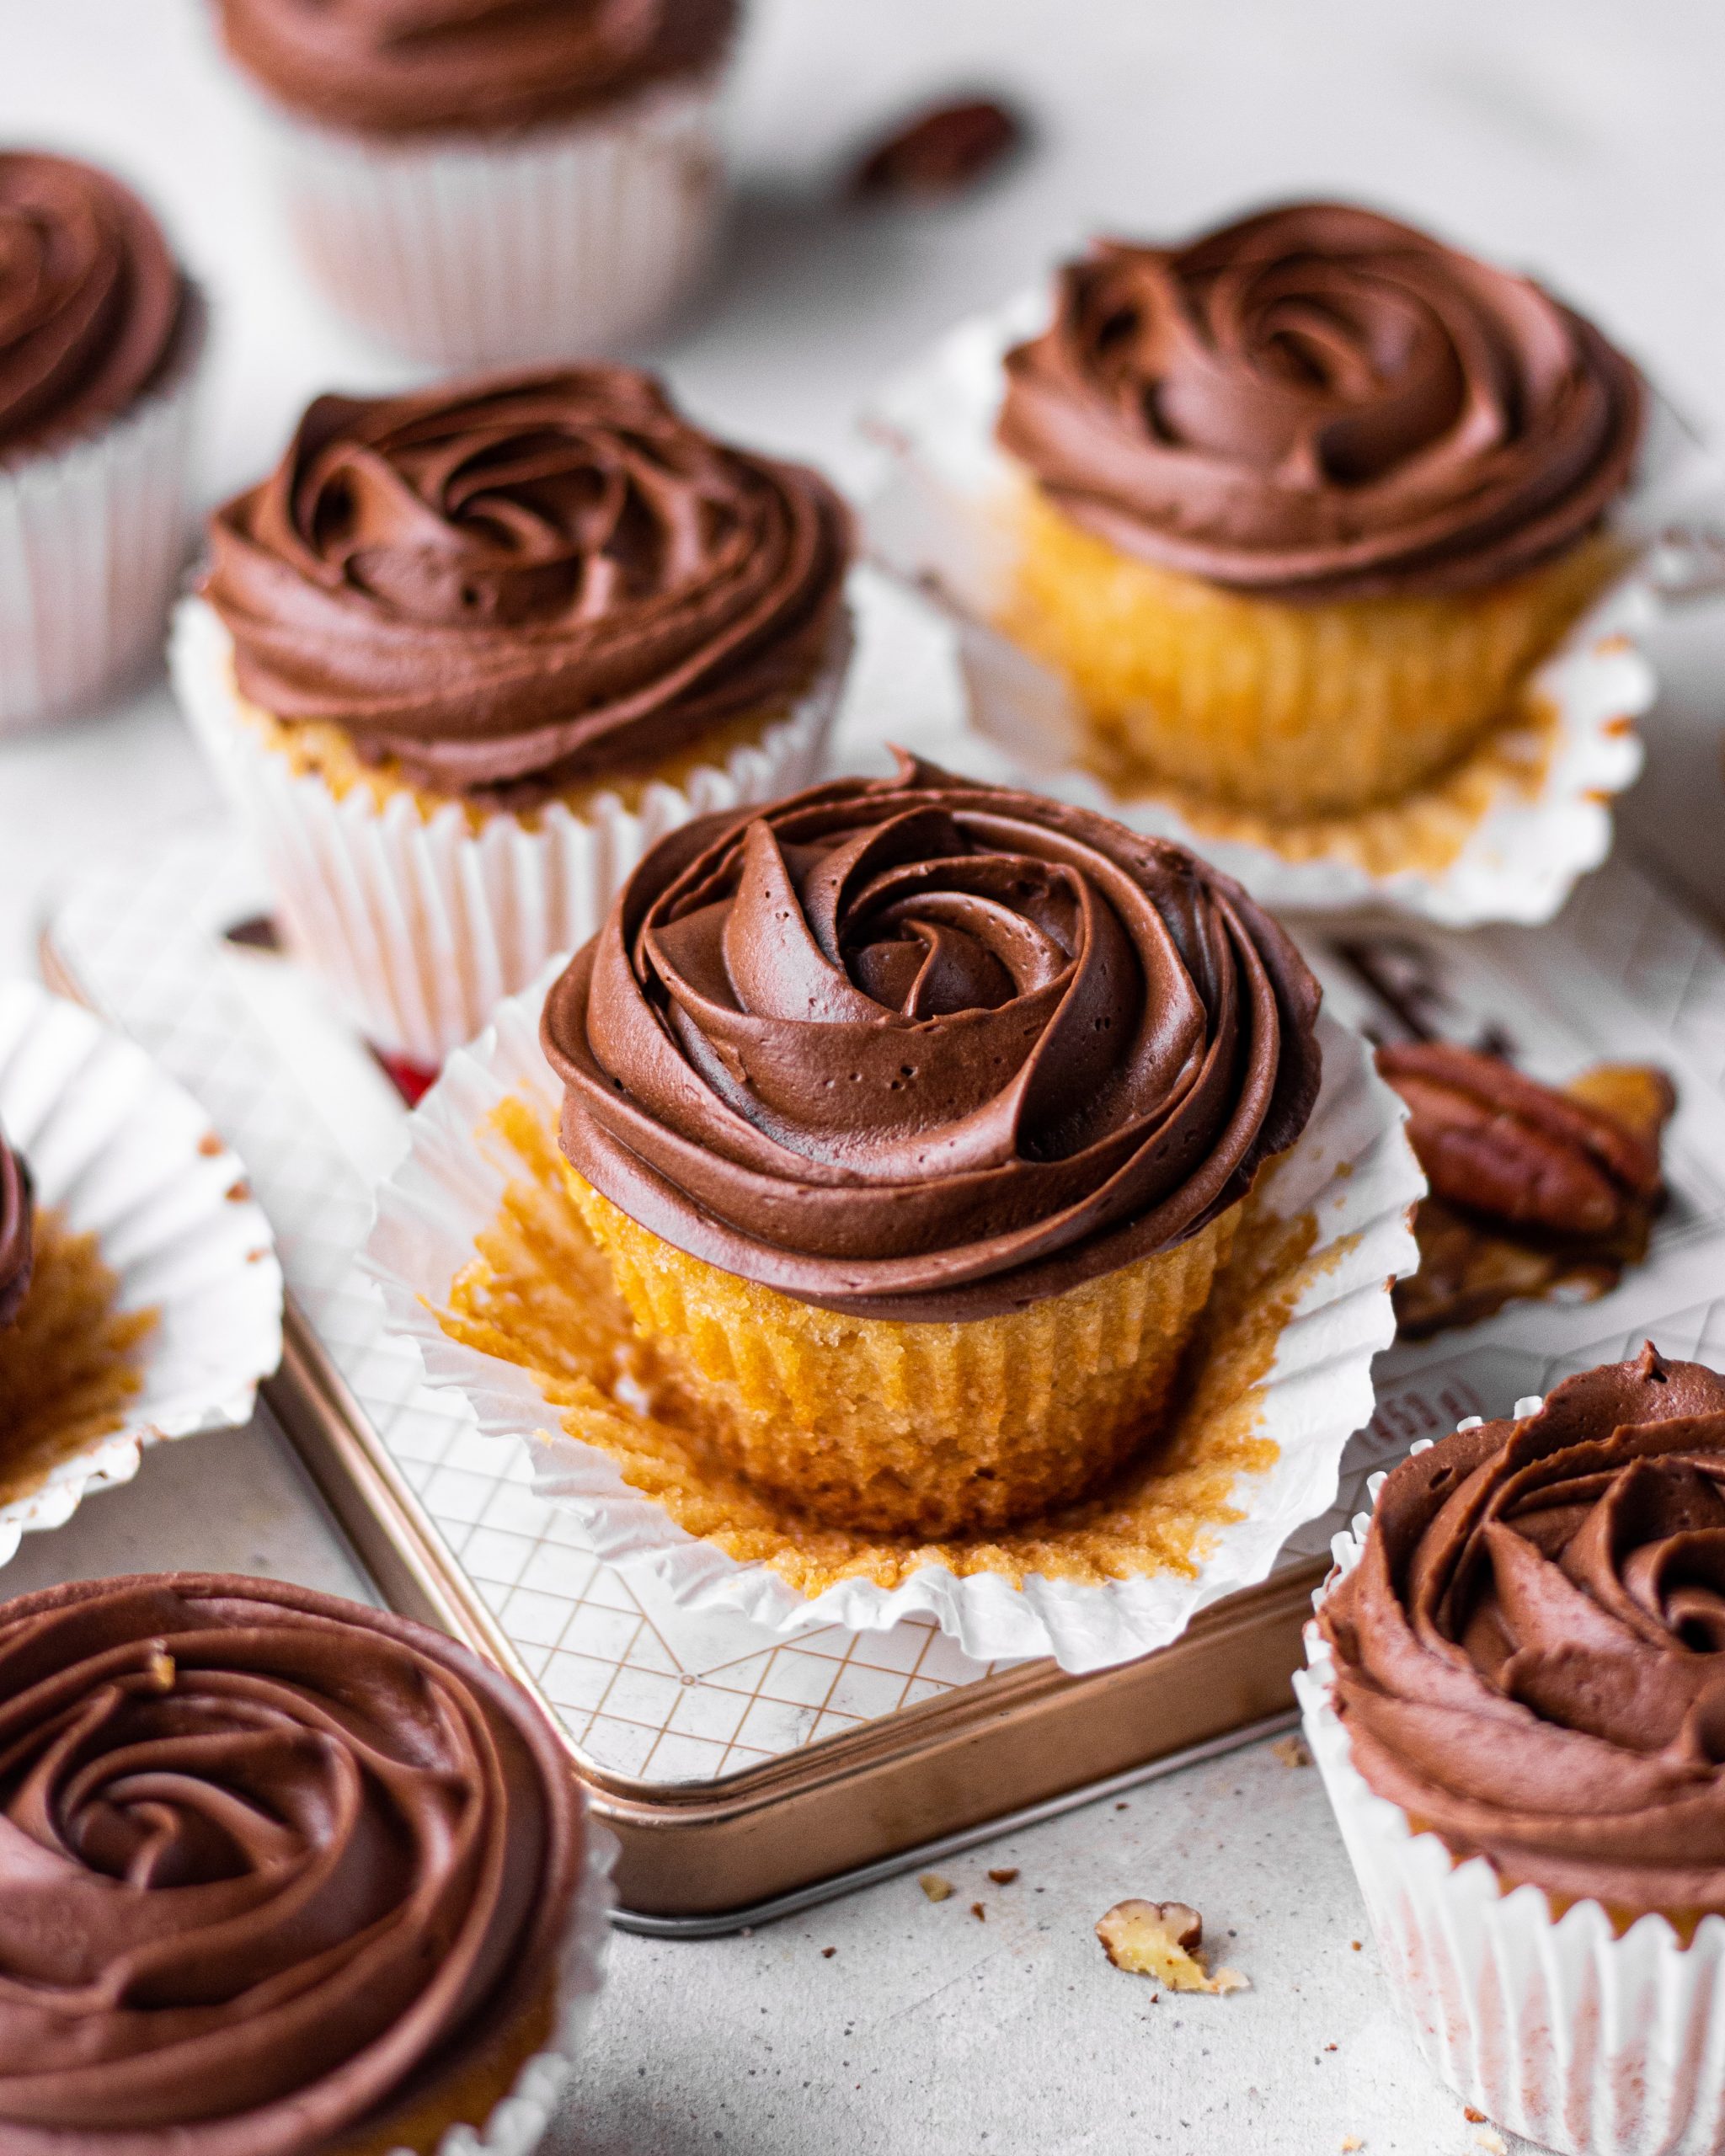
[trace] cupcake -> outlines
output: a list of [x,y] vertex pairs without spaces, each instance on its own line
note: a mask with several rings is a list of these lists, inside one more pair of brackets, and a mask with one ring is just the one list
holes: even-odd
[[1363,1547],[1338,1540],[1342,1573],[1321,1598],[1302,1690],[1309,1727],[1378,1938],[1384,1969],[1431,2064],[1466,2100],[1513,2130],[1577,2156],[1717,2149],[1725,2134],[1725,2063],[1717,2002],[1725,1939],[1725,1381],[1699,1364],[1664,1361],[1649,1344],[1639,1358],[1573,1376],[1515,1419],[1467,1426],[1402,1465],[1383,1481]]
[[1341,204],[1300,204],[1267,211],[1172,249],[1104,241],[1060,275],[1050,324],[1007,354],[997,438],[1015,470],[1013,559],[1001,627],[1065,681],[1094,736],[1093,760],[1139,787],[1172,784],[1199,799],[1289,819],[1362,811],[1420,787],[1473,748],[1626,558],[1605,520],[1628,481],[1642,432],[1646,393],[1634,367],[1595,328],[1539,286],[1370,211]]
[[846,510],[816,473],[721,444],[684,419],[653,379],[628,369],[591,367],[511,375],[383,400],[318,399],[272,475],[215,513],[203,596],[186,603],[176,637],[175,672],[189,714],[254,825],[292,947],[332,982],[354,1022],[378,1048],[432,1069],[483,1023],[494,1004],[595,931],[617,888],[652,840],[695,814],[771,798],[814,775],[851,641],[843,590],[852,541]]
[[431,2156],[451,2129],[509,2123],[485,2148],[523,2152],[539,2135],[577,2041],[584,1997],[595,1988],[603,1900],[589,1826],[560,1741],[520,1689],[428,1627],[280,1582],[218,1575],[169,1574],[76,1582],[0,1604],[0,2126],[8,2150],[99,2156]]
[[58,155],[0,150],[0,733],[78,711],[158,658],[163,627],[184,551],[195,376],[203,342],[203,309],[150,213],[129,189],[99,169]]
[[358,326],[419,358],[461,366],[537,360],[614,348],[658,324],[698,283],[715,252],[725,195],[717,115],[720,78],[737,28],[738,0],[419,0],[406,9],[365,0],[216,0],[226,49],[259,92],[288,220],[307,270],[336,306]]
[[1236,886],[1179,849],[1033,795],[978,786],[904,755],[892,779],[838,781],[758,811],[703,819],[661,841],[631,877],[603,926],[553,987],[543,1011],[542,1045],[564,1089],[560,1139],[574,1199],[638,1330],[707,1411],[718,1454],[753,1486],[831,1525],[926,1537],[1001,1528],[1091,1492],[1165,1428],[1180,1365],[1259,1167],[1298,1138],[1318,1092],[1317,987],[1290,941]]

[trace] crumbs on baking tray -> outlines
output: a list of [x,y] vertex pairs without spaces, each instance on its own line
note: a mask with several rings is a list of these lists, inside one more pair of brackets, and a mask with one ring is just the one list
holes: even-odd
[[1183,1379],[1183,1400],[1172,1433],[1092,1497],[1011,1531],[927,1543],[814,1525],[748,1486],[719,1460],[713,1439],[717,1408],[638,1332],[576,1207],[554,1133],[525,1102],[511,1097],[490,1112],[479,1139],[510,1174],[496,1220],[476,1239],[476,1257],[455,1278],[438,1322],[451,1339],[527,1369],[560,1414],[565,1432],[611,1457],[628,1485],[660,1502],[676,1524],[742,1562],[766,1564],[799,1592],[812,1596],[839,1580],[862,1577],[889,1589],[920,1566],[939,1562],[960,1577],[991,1572],[1018,1584],[1029,1573],[1090,1584],[1167,1572],[1190,1577],[1204,1558],[1211,1532],[1241,1518],[1235,1488],[1242,1474],[1265,1472],[1278,1455],[1275,1443],[1260,1434],[1264,1389],[1282,1331],[1311,1280],[1337,1261],[1347,1239],[1316,1255],[1316,1225],[1309,1214],[1283,1222],[1247,1199],[1232,1253],[1218,1277]]
[[72,1232],[56,1212],[44,1209],[35,1217],[34,1262],[29,1289],[13,1321],[0,1331],[0,1503],[10,1503],[39,1489],[59,1464],[85,1446],[125,1427],[128,1403],[142,1388],[138,1350],[158,1321],[155,1310],[119,1311],[115,1306],[118,1282],[101,1257],[95,1235]]

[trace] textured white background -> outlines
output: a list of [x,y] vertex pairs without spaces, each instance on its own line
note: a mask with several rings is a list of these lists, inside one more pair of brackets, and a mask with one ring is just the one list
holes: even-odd
[[[736,103],[745,195],[725,276],[702,316],[656,353],[696,411],[746,436],[846,465],[848,415],[876,378],[957,315],[1016,287],[1090,228],[1174,232],[1272,195],[1320,190],[1368,196],[1541,272],[1615,329],[1715,437],[1725,434],[1725,136],[1717,123],[1725,20],[1711,0],[760,0]],[[619,1940],[588,2074],[557,2144],[567,2156],[685,2156],[723,2147],[766,2156],[955,2149],[1286,2151],[1464,2152],[1478,2146],[1458,2106],[1429,2082],[1382,2002],[1353,1885],[1315,1777],[1260,1749],[949,1865],[959,1893],[937,1908],[905,1880],[754,1938],[692,1945]],[[210,497],[258,473],[310,393],[401,381],[403,370],[354,343],[296,280],[254,169],[243,109],[214,58],[195,0],[0,0],[0,141],[63,145],[127,170],[154,200],[220,307],[204,482]],[[167,1564],[231,1565],[359,1591],[292,1462],[265,1428],[151,1454],[139,1480],[28,1548],[0,1587]],[[162,691],[147,689],[97,721],[0,750],[0,970],[26,966],[41,889],[99,848],[208,803],[209,790]],[[827,206],[830,181],[857,137],[908,99],[980,81],[1017,90],[1040,123],[1037,150],[999,186],[950,210],[855,216]],[[1699,895],[1725,900],[1717,724],[1725,630],[1709,610],[1661,636],[1669,692],[1652,728],[1653,765],[1624,819]],[[1126,1892],[1194,1901],[1256,1987],[1247,1997],[1178,2001],[1108,1969],[1089,1932],[1095,1916]],[[1020,1864],[1014,1886],[988,1886],[987,1864]]]

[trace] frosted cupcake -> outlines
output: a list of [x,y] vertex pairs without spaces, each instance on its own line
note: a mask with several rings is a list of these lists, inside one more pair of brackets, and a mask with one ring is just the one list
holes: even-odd
[[287,1584],[220,1575],[172,1574],[77,1582],[0,1604],[0,2127],[8,2149],[90,2156],[431,2156],[456,2127],[518,2156],[537,2140],[575,2051],[585,1999],[595,1988],[604,1899],[591,1837],[560,1741],[520,1689],[430,1629]]
[[692,815],[770,798],[814,776],[851,643],[843,592],[852,542],[846,508],[814,472],[724,445],[683,418],[650,376],[597,366],[494,376],[387,400],[318,399],[274,474],[216,513],[208,576],[178,625],[174,673],[189,714],[256,830],[291,943],[332,982],[356,1024],[378,1047],[431,1068],[483,1022],[494,1004],[595,931],[615,891],[648,844]]
[[1179,1366],[1259,1167],[1299,1137],[1318,1091],[1317,987],[1288,939],[1237,888],[1181,850],[1036,796],[979,787],[905,757],[894,779],[841,782],[672,835],[649,856],[547,1000],[542,1041],[565,1091],[560,1134],[575,1199],[638,1329],[709,1407],[718,1445],[753,1484],[835,1525],[927,1536],[1000,1527],[1087,1493],[1162,1430]]
[[688,295],[710,264],[725,196],[717,116],[719,83],[737,26],[738,0],[418,0],[409,8],[376,6],[375,0],[216,0],[226,48],[260,93],[289,220],[307,269],[353,322],[414,355],[451,365],[550,359],[612,349],[653,327]]
[[45,152],[0,150],[0,733],[78,712],[158,658],[163,628],[188,536],[187,490],[195,374],[203,342],[203,310],[150,212],[125,185],[95,168]]
[[1331,203],[1274,208],[1172,249],[1105,241],[1060,275],[1049,327],[1008,354],[998,440],[1019,469],[1014,568],[1003,627],[1071,684],[1110,769],[1275,817],[1358,811],[1407,792],[1467,753],[1625,559],[1604,520],[1628,481],[1642,430],[1645,393],[1635,369],[1593,326],[1535,285],[1369,211]]
[[1712,2151],[1725,2134],[1725,2061],[1717,2002],[1725,1925],[1725,1380],[1699,1364],[1664,1362],[1649,1345],[1639,1358],[1566,1380],[1528,1415],[1462,1429],[1399,1466],[1383,1484],[1364,1545],[1338,1548],[1343,1572],[1321,1601],[1304,1696],[1315,1748],[1370,1912],[1385,1968],[1429,2061],[1471,2105],[1546,2146],[1572,2152]]

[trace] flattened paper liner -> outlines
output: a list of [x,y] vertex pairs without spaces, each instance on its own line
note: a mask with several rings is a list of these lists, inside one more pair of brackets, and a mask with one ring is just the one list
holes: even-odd
[[[1023,482],[993,440],[1006,349],[1043,326],[1048,303],[1038,292],[961,325],[885,389],[869,416],[868,430],[888,452],[868,508],[869,542],[877,558],[943,608],[953,624],[972,709],[968,734],[951,752],[964,768],[1103,811],[1140,830],[1193,846],[1273,907],[1312,910],[1382,903],[1451,927],[1502,920],[1536,925],[1554,916],[1577,879],[1606,857],[1613,835],[1608,800],[1635,781],[1644,758],[1632,722],[1654,701],[1656,677],[1635,640],[1653,615],[1651,592],[1637,570],[1614,583],[1531,679],[1515,711],[1456,767],[1397,802],[1360,813],[1281,824],[1174,791],[1115,792],[1105,773],[1086,766],[1092,738],[1063,679],[993,627],[1013,571],[1013,497]],[[1650,536],[1668,504],[1688,503],[1702,458],[1666,408],[1658,407],[1644,478],[1619,520],[1633,539]]]
[[[1172,1459],[1036,1532],[923,1547],[804,1528],[696,1461],[651,1421],[650,1370],[627,1345],[609,1373],[574,1362],[548,1378],[449,1336],[438,1315],[513,1186],[562,1237],[574,1212],[554,1171],[541,1181],[495,1129],[499,1103],[520,1101],[547,1155],[559,1098],[537,1042],[544,984],[506,1004],[473,1048],[457,1054],[410,1120],[410,1154],[380,1192],[378,1219],[362,1262],[382,1286],[390,1325],[416,1341],[432,1385],[465,1395],[483,1433],[529,1442],[538,1491],[576,1519],[595,1552],[612,1563],[641,1562],[679,1602],[735,1611],[782,1633],[821,1623],[869,1631],[926,1613],[978,1659],[1052,1654],[1073,1671],[1130,1659],[1171,1641],[1207,1604],[1267,1577],[1287,1536],[1333,1502],[1343,1447],[1372,1412],[1371,1360],[1394,1335],[1389,1286],[1417,1262],[1408,1216],[1425,1186],[1403,1132],[1401,1102],[1375,1075],[1365,1043],[1330,1020],[1320,1021],[1326,1070],[1320,1102],[1300,1143],[1262,1177],[1229,1274],[1238,1321],[1218,1326],[1195,1378]],[[561,1408],[581,1402],[606,1449],[567,1435]],[[1167,1474],[1183,1510],[1158,1499],[1156,1475]]]
[[212,1133],[206,1114],[139,1049],[84,1011],[28,981],[0,981],[0,1126],[29,1166],[39,1209],[58,1215],[71,1235],[93,1236],[102,1262],[115,1277],[114,1308],[122,1315],[154,1314],[137,1348],[138,1388],[126,1403],[122,1427],[57,1456],[38,1486],[0,1505],[0,1564],[15,1554],[22,1534],[61,1525],[89,1490],[130,1481],[146,1444],[236,1426],[250,1418],[259,1384],[280,1361],[282,1280],[268,1222],[247,1189],[242,1162]]
[[491,135],[393,138],[340,132],[313,125],[260,98],[258,104],[286,216],[306,269],[344,315],[367,333],[415,357],[456,367],[585,357],[622,347],[660,325],[707,277],[716,252],[727,204],[716,80],[657,87],[578,120]]
[[527,820],[499,812],[474,830],[462,803],[448,802],[428,819],[410,790],[396,790],[380,808],[364,788],[339,797],[316,771],[297,772],[238,710],[231,637],[213,609],[196,597],[181,602],[169,652],[175,690],[192,729],[257,843],[294,951],[328,985],[348,1019],[372,1045],[435,1070],[451,1049],[473,1037],[500,1000],[537,978],[552,957],[571,951],[597,931],[616,892],[645,851],[665,833],[697,815],[773,799],[805,786],[817,775],[852,648],[848,622],[839,630],[819,678],[787,716],[717,763],[697,764],[681,786],[654,780],[632,807],[616,792],[596,792],[578,814],[553,802]]
[[[1508,1892],[1485,1857],[1458,1863],[1436,1833],[1415,1831],[1405,1810],[1374,1793],[1354,1764],[1345,1728],[1333,1708],[1331,1651],[1311,1625],[1305,1635],[1309,1668],[1295,1676],[1306,1733],[1368,1908],[1385,1977],[1429,2065],[1466,2103],[1504,2127],[1568,2156],[1713,2156],[1725,2143],[1725,2020],[1718,2008],[1725,1973],[1725,1917],[1706,1915],[1686,1945],[1663,1916],[1645,1914],[1620,1936],[1599,1903],[1577,1902],[1558,1919],[1546,1892],[1530,1883]],[[1315,1602],[1359,1561],[1370,1519],[1364,1513],[1332,1540],[1338,1570]],[[1517,1417],[1538,1409],[1535,1397],[1514,1403]],[[1379,1473],[1367,1485],[1374,1502],[1386,1476]]]

